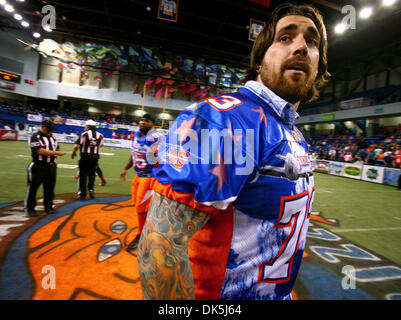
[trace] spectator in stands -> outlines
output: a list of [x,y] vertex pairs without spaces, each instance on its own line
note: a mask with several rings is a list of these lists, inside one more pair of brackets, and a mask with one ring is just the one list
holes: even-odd
[[401,168],[401,154],[395,154],[393,158],[392,166],[395,168]]
[[21,119],[18,123],[18,128],[21,132],[22,131],[25,129],[25,125],[22,121]]
[[353,162],[354,159],[352,154],[349,150],[344,156],[344,160],[345,162],[349,162],[349,163]]
[[362,164],[363,164],[367,162],[367,153],[365,149],[360,149],[358,155],[357,153],[357,157],[361,162],[362,160]]
[[387,167],[392,167],[393,157],[393,153],[391,151],[387,151],[383,154],[385,154],[384,161],[384,166]]
[[382,150],[381,148],[379,153],[375,155],[374,159],[375,161],[375,165],[378,166],[384,166],[384,160],[385,156],[384,152],[385,153],[383,149]]
[[329,151],[329,154],[330,160],[335,161],[336,159],[336,149],[335,147],[331,147]]
[[337,160],[338,161],[343,162],[344,160],[345,153],[344,148],[345,147],[341,147],[338,153]]
[[14,130],[10,127],[9,123],[6,123],[4,126],[4,130]]

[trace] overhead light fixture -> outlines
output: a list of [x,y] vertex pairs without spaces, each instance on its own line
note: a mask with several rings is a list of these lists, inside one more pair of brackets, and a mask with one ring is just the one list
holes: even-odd
[[146,9],[147,11],[151,11],[151,7],[147,6]]
[[17,20],[22,20],[22,16],[21,15],[16,13],[15,15],[14,13],[14,18]]
[[6,1],[4,0],[0,0],[0,5],[6,5]]
[[342,23],[338,23],[340,24],[337,24],[335,28],[335,32],[338,34],[342,34],[346,29],[346,26]]
[[383,6],[391,6],[397,1],[395,0],[383,0],[382,3]]
[[10,12],[14,12],[14,10],[13,6],[12,6],[8,4],[7,3],[4,7],[4,8],[6,11],[12,13]]
[[372,14],[373,13],[373,9],[370,7],[367,7],[363,8],[360,12],[360,18],[365,19],[369,18]]
[[40,33],[36,32],[34,32],[33,35],[35,38],[39,38],[41,36]]
[[25,21],[22,21],[21,24],[23,27],[29,27],[29,23]]

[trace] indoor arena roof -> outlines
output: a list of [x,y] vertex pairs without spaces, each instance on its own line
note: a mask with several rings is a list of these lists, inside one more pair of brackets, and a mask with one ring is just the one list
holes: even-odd
[[[276,6],[284,1],[270,0],[269,8],[248,0],[179,0],[177,22],[162,20],[157,17],[159,0],[71,0],[67,1],[55,0],[44,1],[34,0],[7,0],[30,24],[30,28],[23,28],[6,10],[0,10],[0,28],[23,29],[31,33],[36,29],[40,31],[43,37],[52,38],[57,41],[80,41],[121,44],[130,44],[163,50],[192,58],[202,57],[215,63],[225,64],[235,67],[247,67],[249,63],[249,55],[253,43],[249,38],[250,17],[256,20],[264,21]],[[401,0],[396,1],[391,7],[382,7],[382,0],[376,0],[368,2],[373,6],[373,16],[369,19],[363,20],[359,18],[359,11],[366,2],[359,0],[318,0],[296,2],[314,4],[323,14],[328,32],[329,48],[329,71],[339,79],[356,79],[366,73],[381,71],[372,69],[379,68],[383,70],[401,65]],[[334,31],[335,26],[343,20],[349,12],[341,13],[344,5],[353,5],[357,12],[356,28],[338,35]],[[51,33],[41,30],[42,8],[45,4],[55,6],[57,18],[55,30]]]

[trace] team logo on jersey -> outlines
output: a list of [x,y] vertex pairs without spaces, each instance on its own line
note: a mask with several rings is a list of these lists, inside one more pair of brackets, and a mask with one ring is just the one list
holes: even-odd
[[291,130],[291,133],[295,140],[296,141],[301,142],[302,140],[301,136],[299,134],[296,130]]

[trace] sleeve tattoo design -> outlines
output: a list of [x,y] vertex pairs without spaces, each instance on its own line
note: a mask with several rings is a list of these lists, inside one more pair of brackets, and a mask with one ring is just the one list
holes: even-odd
[[209,218],[210,214],[197,210],[189,206],[167,198],[157,193],[154,193],[147,217],[146,223],[142,232],[138,248],[138,260],[144,299],[169,300],[174,300],[195,299],[195,292],[192,271],[188,254],[188,243],[190,239],[198,230],[202,228]]

